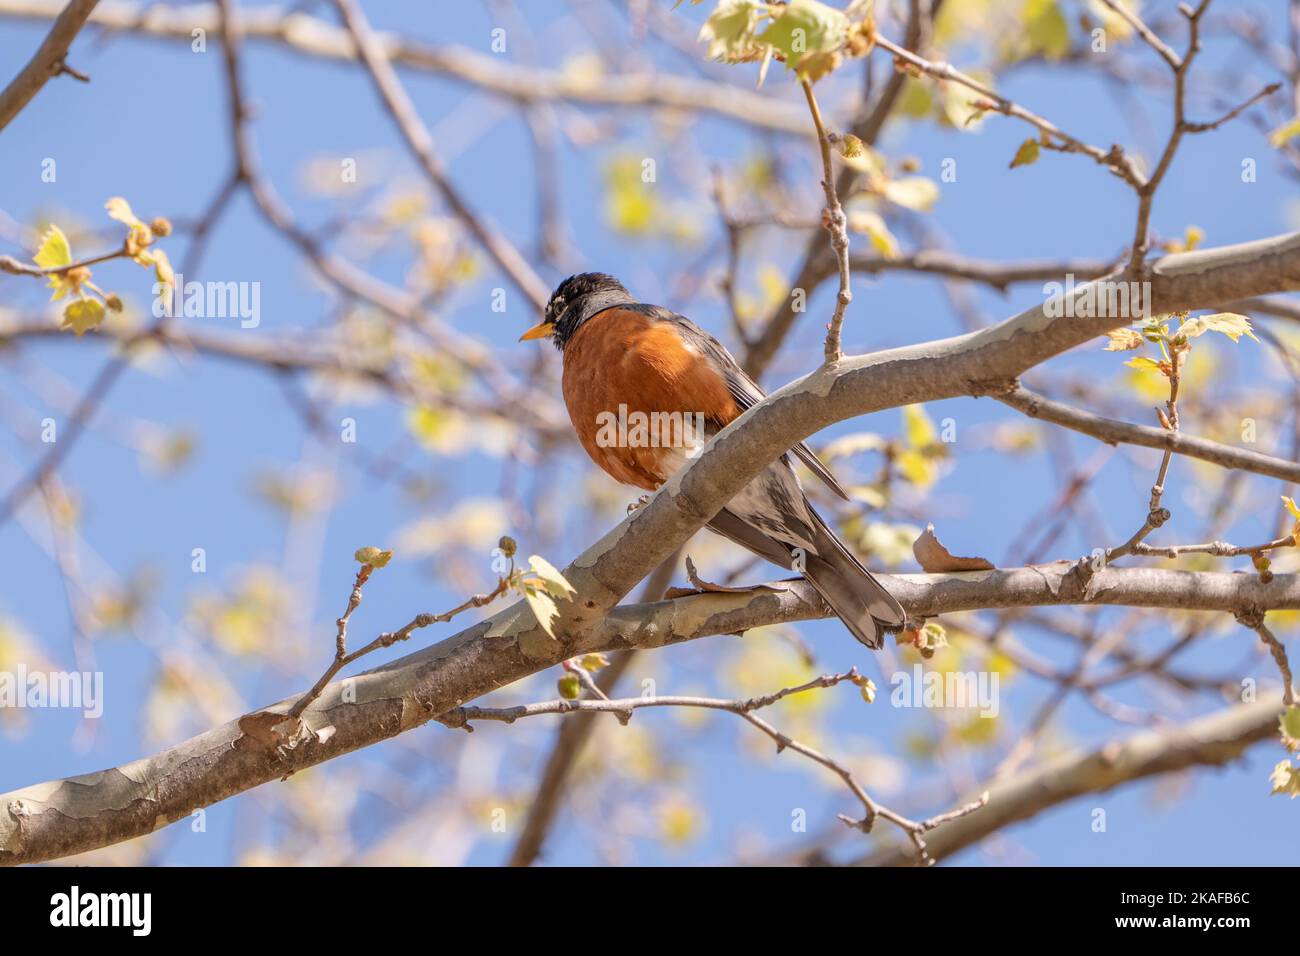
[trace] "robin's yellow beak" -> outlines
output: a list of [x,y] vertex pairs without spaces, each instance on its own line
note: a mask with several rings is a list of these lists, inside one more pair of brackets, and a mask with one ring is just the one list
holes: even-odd
[[534,340],[549,337],[553,334],[555,327],[555,323],[551,322],[542,322],[523,333],[518,341]]

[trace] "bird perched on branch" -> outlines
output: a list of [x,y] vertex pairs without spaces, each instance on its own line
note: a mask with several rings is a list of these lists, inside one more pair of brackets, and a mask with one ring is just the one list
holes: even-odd
[[[583,273],[564,280],[552,294],[542,322],[525,332],[519,341],[550,338],[563,354],[563,396],[578,438],[593,461],[614,479],[653,492],[696,455],[710,437],[764,397],[764,393],[720,343],[686,318],[662,307],[636,302],[619,280],[603,273]],[[872,576],[809,503],[787,454],[770,464],[707,523],[709,528],[774,564],[802,572],[859,641],[871,648],[881,647],[884,630],[902,628],[907,616],[893,596]],[[790,449],[833,491],[846,501],[849,496],[805,444]]]

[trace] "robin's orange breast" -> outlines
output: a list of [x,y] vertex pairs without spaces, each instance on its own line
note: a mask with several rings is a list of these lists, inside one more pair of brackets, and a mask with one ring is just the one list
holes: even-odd
[[701,424],[709,435],[738,416],[739,410],[720,371],[705,356],[685,342],[674,325],[631,310],[615,308],[601,313],[578,328],[565,345],[562,386],[564,399],[579,440],[593,461],[616,481],[655,491],[681,464],[694,446],[703,442],[705,435],[697,433]]

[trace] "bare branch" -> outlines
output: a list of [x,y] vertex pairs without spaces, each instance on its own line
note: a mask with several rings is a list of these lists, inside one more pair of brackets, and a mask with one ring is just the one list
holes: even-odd
[[550,290],[515,247],[492,226],[470,208],[467,202],[451,182],[434,148],[432,138],[397,76],[381,43],[371,28],[359,4],[352,0],[335,0],[353,41],[385,105],[397,124],[406,143],[426,175],[458,218],[476,238],[489,255],[539,312],[545,310]]
[[1300,482],[1300,463],[1160,428],[1139,425],[1106,418],[1047,398],[1017,385],[1010,391],[995,396],[998,400],[1032,418],[1042,419],[1111,444],[1123,443],[1171,451],[1219,465],[1294,482]]
[[[244,735],[235,721],[123,770],[113,769],[69,783],[52,782],[0,797],[0,862],[17,863],[51,858],[145,833],[236,793],[400,733],[520,677],[589,651],[655,647],[708,632],[731,633],[746,626],[743,608],[761,605],[767,619],[824,613],[798,586],[750,594],[709,594],[626,611],[613,609],[622,596],[724,505],[760,470],[800,440],[833,421],[905,403],[997,391],[1026,369],[1105,331],[1114,318],[1050,317],[1042,303],[1016,317],[970,335],[845,359],[773,393],[713,438],[702,453],[661,488],[652,499],[563,570],[577,593],[560,604],[552,638],[521,602],[431,648],[352,679],[347,700],[340,684],[331,684],[301,718],[311,732],[330,728],[328,739],[311,741],[285,754],[236,744]],[[1098,603],[1246,611],[1300,606],[1300,578],[1279,574],[1266,584],[1253,576],[1109,568],[1085,575],[1073,564],[950,576],[887,579],[883,582],[915,616],[949,609],[1037,604]],[[1150,306],[1161,313],[1300,287],[1300,236],[1292,236],[1166,257],[1152,268]],[[293,699],[271,708],[287,712]]]
[[[410,70],[442,75],[521,103],[560,101],[610,108],[654,108],[710,113],[738,123],[799,136],[807,136],[806,113],[793,102],[783,103],[742,86],[706,81],[659,72],[602,75],[595,79],[557,70],[533,69],[460,47],[428,44],[390,33],[379,33],[376,40],[391,62]],[[346,30],[322,19],[284,7],[253,6],[242,15],[244,34],[251,40],[279,44],[301,55],[343,62],[358,60],[357,50]],[[216,3],[174,4],[103,0],[89,22],[117,33],[133,33],[191,44],[194,29],[218,30],[219,16]],[[0,17],[33,20],[52,20],[63,6],[60,0],[0,0]]]
[[1265,623],[1263,610],[1253,609],[1246,613],[1237,615],[1238,622],[1254,631],[1259,637],[1262,643],[1267,647],[1277,666],[1283,682],[1282,693],[1282,704],[1287,707],[1293,706],[1295,702],[1293,678],[1287,653],[1284,646]]
[[[1239,758],[1251,745],[1276,735],[1279,706],[1261,701],[1229,708],[1167,730],[1146,731],[1088,752],[1066,753],[989,788],[988,806],[935,829],[927,841],[930,855],[943,860],[995,832],[1085,794],[1105,792],[1128,783],[1164,773],[1172,773],[1198,766],[1223,766]],[[910,849],[902,845],[859,858],[855,865],[878,866],[909,865],[912,861]]]
[[50,17],[60,10],[49,33],[31,59],[0,94],[0,132],[26,107],[49,80],[63,73],[68,73],[85,82],[87,78],[66,65],[65,58],[73,41],[93,12],[99,0],[72,0],[65,4],[50,4]]
[[824,349],[824,357],[827,364],[838,362],[842,357],[841,336],[845,312],[852,299],[847,220],[838,197],[832,160],[832,146],[810,81],[801,78],[801,84],[815,126],[822,164],[822,185],[826,203],[822,216],[822,223],[830,236],[830,243],[837,265],[839,284],[835,307],[827,332]]

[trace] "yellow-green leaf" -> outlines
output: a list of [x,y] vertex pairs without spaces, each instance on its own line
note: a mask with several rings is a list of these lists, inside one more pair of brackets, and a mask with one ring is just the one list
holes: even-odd
[[61,268],[70,265],[73,261],[68,239],[58,226],[51,224],[47,229],[44,235],[40,246],[33,260],[36,265],[43,269]]
[[761,4],[755,0],[722,0],[701,28],[698,40],[709,44],[707,54],[711,59],[730,60],[742,60],[755,55],[758,51],[754,39],[754,34],[758,21]]
[[1040,144],[1038,140],[1033,138],[1022,141],[1008,167],[1013,169],[1018,167],[1031,164],[1037,161],[1040,155]]
[[896,456],[895,463],[903,477],[919,488],[924,490],[933,485],[938,479],[938,468],[936,463],[922,452],[914,449],[905,449]]
[[1151,358],[1143,356],[1139,356],[1131,359],[1124,364],[1131,367],[1142,370],[1149,370],[1164,374],[1164,370],[1160,364]]
[[921,449],[933,444],[937,441],[937,432],[933,423],[922,405],[916,404],[903,406],[902,411],[905,441],[912,449]]
[[1047,59],[1058,59],[1069,53],[1070,43],[1068,23],[1064,14],[1056,0],[1026,0],[1021,11],[1023,26],[1032,53],[1040,53]]
[[1300,745],[1300,706],[1293,705],[1287,708],[1279,720],[1280,731],[1289,750],[1295,751]]
[[843,12],[814,0],[792,0],[777,19],[758,37],[759,41],[770,45],[783,56],[788,67],[816,79],[819,72],[808,68],[815,63],[824,66],[818,59],[841,49],[847,37],[848,19]]
[[92,298],[82,298],[71,301],[64,309],[62,327],[73,330],[78,338],[87,331],[98,327],[102,322],[106,313],[105,307],[99,300]]
[[383,550],[372,546],[359,549],[354,553],[354,557],[359,563],[369,565],[375,568],[382,568],[388,564],[394,553],[390,550]]

